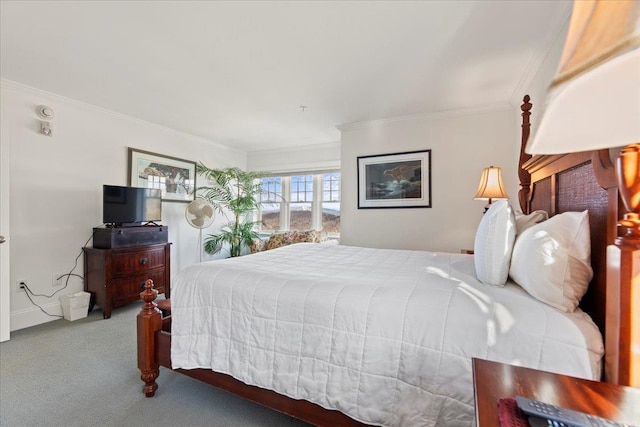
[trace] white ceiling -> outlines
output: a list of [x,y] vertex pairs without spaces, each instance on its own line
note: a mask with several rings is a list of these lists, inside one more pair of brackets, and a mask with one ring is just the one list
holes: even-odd
[[298,145],[337,142],[340,138],[336,125],[438,112],[519,105],[524,89],[568,20],[571,8],[570,1],[307,1],[252,1],[234,2],[186,1],[1,1],[0,6],[0,77],[248,151]]

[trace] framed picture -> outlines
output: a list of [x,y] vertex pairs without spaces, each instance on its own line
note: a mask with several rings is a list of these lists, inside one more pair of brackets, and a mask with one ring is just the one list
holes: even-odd
[[196,176],[196,162],[186,160],[135,149],[129,147],[129,169],[130,185],[135,187],[152,188],[157,188],[161,189],[163,201],[189,202],[195,200]]
[[358,209],[377,208],[431,208],[431,150],[416,151],[378,155],[362,156],[357,158],[358,178]]

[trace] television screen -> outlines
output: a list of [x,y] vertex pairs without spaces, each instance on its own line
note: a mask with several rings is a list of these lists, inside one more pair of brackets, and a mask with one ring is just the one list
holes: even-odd
[[161,190],[144,188],[104,185],[103,188],[103,223],[116,225],[157,221],[161,221]]

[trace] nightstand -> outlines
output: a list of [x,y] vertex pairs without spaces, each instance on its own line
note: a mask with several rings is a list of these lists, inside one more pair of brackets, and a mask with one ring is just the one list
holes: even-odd
[[519,395],[538,400],[558,406],[576,410],[632,425],[640,425],[640,389],[587,380],[521,367],[473,358],[473,369],[476,419],[476,427],[499,427],[497,402],[499,398]]

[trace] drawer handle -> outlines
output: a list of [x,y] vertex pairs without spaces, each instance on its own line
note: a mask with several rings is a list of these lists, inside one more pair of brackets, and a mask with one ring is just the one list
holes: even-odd
[[148,263],[148,258],[141,258],[140,260],[140,264],[142,264],[143,265]]

